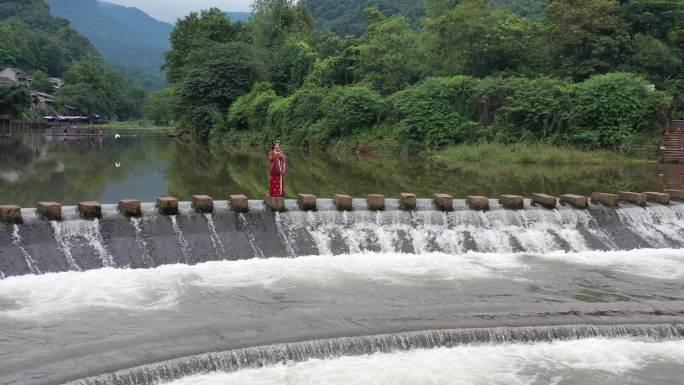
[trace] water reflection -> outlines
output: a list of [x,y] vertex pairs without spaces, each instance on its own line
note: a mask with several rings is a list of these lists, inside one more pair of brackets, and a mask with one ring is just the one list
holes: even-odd
[[[122,198],[135,198],[150,202],[158,196],[167,194],[186,200],[193,194],[208,194],[222,200],[231,194],[244,193],[257,199],[268,193],[266,151],[262,149],[239,149],[209,148],[201,144],[164,138],[97,138],[66,141],[41,137],[0,139],[0,204],[13,203],[28,207],[40,200],[54,200],[73,205],[81,200],[98,200],[104,203],[113,203]],[[286,194],[291,197],[302,191],[326,197],[340,192],[360,196],[370,193],[383,193],[391,197],[405,191],[415,192],[421,196],[429,196],[435,192],[447,192],[459,197],[471,194],[495,196],[506,193],[525,195],[540,191],[556,194],[569,193],[589,194],[593,191],[633,190],[638,191],[684,188],[684,165],[653,164],[622,166],[555,166],[466,163],[439,163],[422,156],[406,156],[379,155],[371,157],[334,156],[323,153],[289,151],[290,174],[286,183]]]

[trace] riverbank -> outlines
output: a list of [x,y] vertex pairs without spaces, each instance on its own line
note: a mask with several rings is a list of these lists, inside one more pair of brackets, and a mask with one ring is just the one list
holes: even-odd
[[[473,162],[511,164],[567,165],[605,165],[645,163],[653,163],[659,160],[659,146],[661,139],[655,137],[645,140],[637,150],[629,154],[609,149],[586,150],[571,146],[556,145],[540,142],[502,143],[487,142],[455,144],[440,148],[431,148],[422,143],[400,140],[391,127],[376,127],[375,130],[356,133],[333,141],[327,144],[315,144],[303,145],[291,138],[280,138],[287,152],[307,150],[323,151],[332,155],[356,154],[362,156],[370,156],[374,154],[397,155],[416,155],[430,158],[437,161],[454,162]],[[210,141],[222,147],[237,148],[268,146],[272,138],[262,131],[244,131],[239,130],[214,136]],[[192,134],[186,131],[184,136],[190,140]]]
[[354,153],[362,155],[377,153],[404,154],[415,154],[424,155],[436,161],[449,162],[477,162],[491,164],[522,164],[557,165],[615,165],[653,163],[658,161],[657,152],[651,151],[643,151],[628,155],[612,150],[584,150],[570,146],[561,146],[538,142],[534,143],[513,143],[509,144],[493,143],[457,144],[434,150],[412,146],[399,142],[391,135],[366,135],[351,137],[334,143],[326,148],[327,152],[335,154]]
[[112,122],[105,124],[96,126],[105,129],[114,129],[121,130],[125,129],[146,130],[150,130],[156,132],[175,132],[176,128],[175,126],[167,125],[157,125],[150,121],[144,120],[135,120],[133,121],[120,121]]
[[481,144],[467,144],[451,146],[431,154],[432,158],[438,161],[475,161],[485,163],[502,163],[556,165],[600,165],[646,163],[655,162],[638,156],[628,156],[611,150],[598,150],[586,151],[571,147],[563,147],[540,143],[527,143],[509,144],[483,143]]

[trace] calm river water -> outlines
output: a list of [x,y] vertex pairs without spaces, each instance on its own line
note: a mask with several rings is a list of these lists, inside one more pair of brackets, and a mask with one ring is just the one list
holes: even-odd
[[[0,138],[0,204],[17,204],[30,208],[36,201],[52,200],[71,205],[83,200],[94,200],[112,204],[120,199],[129,198],[151,201],[162,195],[172,195],[187,201],[192,194],[208,194],[222,200],[231,194],[244,193],[256,199],[267,193],[267,162],[265,149],[213,150],[203,145],[166,138],[51,139],[42,137]],[[331,196],[336,193],[345,193],[357,196],[373,193],[397,195],[401,192],[414,192],[427,198],[436,192],[447,192],[459,197],[471,194],[494,196],[501,194],[528,194],[533,192],[589,194],[593,191],[609,191],[626,190],[642,191],[684,187],[684,166],[656,164],[621,166],[553,166],[470,163],[440,163],[421,156],[377,155],[369,157],[358,157],[351,155],[330,155],[322,152],[288,151],[291,172],[286,183],[287,196],[294,196],[298,193],[314,193],[320,196]]]

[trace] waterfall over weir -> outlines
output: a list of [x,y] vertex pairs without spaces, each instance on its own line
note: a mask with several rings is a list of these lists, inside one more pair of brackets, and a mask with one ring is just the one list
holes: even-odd
[[148,206],[142,218],[129,219],[117,214],[114,206],[104,206],[104,218],[93,221],[79,220],[74,208],[64,208],[65,220],[61,222],[49,222],[27,215],[23,225],[0,225],[0,270],[6,276],[95,269],[105,267],[146,268],[176,263],[195,264],[210,261],[314,255],[336,255],[369,252],[422,254],[432,252],[460,254],[470,251],[500,253],[540,253],[556,251],[627,250],[642,248],[680,248],[684,246],[684,204],[674,203],[670,206],[650,205],[646,208],[626,206],[616,210],[593,205],[589,210],[577,210],[567,207],[551,210],[532,207],[517,211],[502,209],[492,200],[492,211],[482,212],[466,209],[463,202],[457,202],[455,211],[447,213],[434,210],[428,201],[419,202],[417,211],[407,212],[396,209],[397,203],[389,200],[387,211],[375,212],[360,208],[352,212],[338,212],[331,209],[322,209],[317,212],[301,212],[289,201],[287,213],[272,213],[253,201],[250,213],[238,214],[231,211],[225,202],[218,202],[214,214],[195,214],[186,203],[178,216],[161,216]]
[[520,342],[526,343],[549,342],[557,340],[570,340],[599,337],[612,338],[626,338],[633,337],[646,340],[659,341],[680,339],[684,337],[684,325],[615,325],[613,326],[574,326],[468,329],[437,330],[361,337],[349,337],[258,347],[205,354],[141,366],[112,373],[70,382],[66,385],[149,385],[163,383],[190,376],[218,372],[230,373],[235,371],[317,359],[329,359],[339,357],[435,348],[448,348],[471,344],[511,343]]

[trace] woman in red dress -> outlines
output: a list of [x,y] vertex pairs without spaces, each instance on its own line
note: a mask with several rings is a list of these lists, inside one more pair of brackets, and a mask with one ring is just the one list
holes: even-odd
[[280,198],[284,197],[284,177],[287,173],[287,160],[284,153],[281,149],[279,140],[274,140],[272,143],[271,150],[269,154],[270,170],[270,190],[269,197]]

